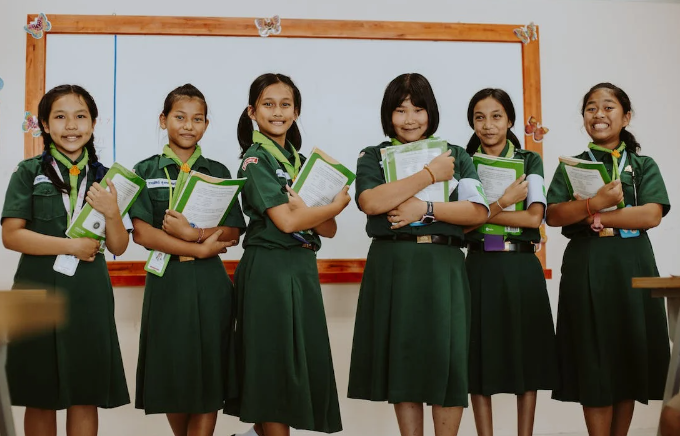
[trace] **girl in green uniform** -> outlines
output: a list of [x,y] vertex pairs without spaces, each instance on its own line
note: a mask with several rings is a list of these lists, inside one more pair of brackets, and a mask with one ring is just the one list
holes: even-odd
[[[509,95],[504,90],[488,88],[476,93],[470,101],[467,114],[469,125],[475,130],[466,148],[470,157],[476,153],[524,160],[524,174],[508,187],[500,198],[491,198],[489,191],[490,215],[487,223],[522,229],[520,234],[494,235],[484,234],[485,225],[466,234],[468,249],[466,266],[470,283],[472,320],[470,342],[469,387],[478,435],[485,436],[493,435],[491,395],[498,393],[517,394],[518,420],[518,436],[532,436],[537,390],[556,388],[557,368],[553,320],[542,266],[534,254],[536,245],[540,240],[539,227],[543,220],[546,203],[544,191],[543,168],[541,157],[537,153],[521,149],[519,141],[510,129],[515,123],[515,109]],[[522,211],[505,211],[519,202],[523,202]]]
[[[120,255],[126,250],[129,238],[118,208],[115,185],[109,180],[110,192],[98,184],[107,170],[98,161],[94,146],[94,128],[98,112],[95,102],[87,91],[77,85],[64,85],[53,88],[39,102],[38,119],[45,147],[42,155],[22,161],[14,171],[7,190],[2,216],[2,236],[5,247],[22,253],[12,289],[46,289],[50,292],[60,291],[66,297],[68,318],[65,325],[48,333],[10,343],[6,365],[12,405],[26,406],[24,428],[26,436],[57,435],[56,410],[67,409],[67,434],[89,436],[98,434],[98,407],[113,408],[129,403],[129,399],[115,324],[113,293],[105,259],[98,241],[88,238],[69,239],[65,235],[68,225],[80,211],[85,201],[105,216],[106,246],[112,254]],[[74,274],[68,275],[55,271],[76,263]]]
[[[305,160],[298,152],[301,145],[301,136],[296,123],[301,109],[301,94],[288,76],[269,73],[256,78],[250,88],[248,104],[238,123],[238,137],[243,159],[238,176],[247,178],[242,195],[244,211],[250,218],[244,242],[245,251],[235,273],[235,284],[238,304],[235,329],[235,364],[239,390],[230,393],[225,411],[255,425],[246,435],[274,436],[289,435],[290,427],[329,433],[342,430],[333,366],[315,255],[320,246],[320,237],[334,237],[336,230],[335,218],[350,202],[346,186],[329,205],[308,207],[290,187]],[[258,130],[253,130],[253,121],[257,122]]]
[[[403,74],[394,79],[386,88],[381,109],[382,130],[391,140],[362,150],[358,158],[356,202],[368,217],[366,231],[373,240],[370,248],[360,290],[353,341],[348,397],[393,403],[401,435],[423,435],[423,403],[431,404],[436,435],[456,435],[468,395],[468,347],[470,320],[469,289],[462,250],[463,227],[482,224],[488,216],[488,206],[471,160],[462,147],[450,145],[448,151],[432,160],[424,169],[407,178],[387,183],[381,164],[381,148],[431,137],[437,129],[439,120],[438,107],[429,82],[420,74]],[[453,179],[457,186],[447,202],[425,203],[414,196],[432,183]],[[416,226],[408,225],[417,222],[431,224]]]
[[139,162],[135,167],[136,173],[146,180],[146,185],[130,212],[134,226],[134,241],[146,248],[171,255],[163,276],[147,273],[144,297],[137,374],[136,406],[148,413],[165,413],[175,436],[212,435],[218,412],[224,405],[228,338],[231,322],[231,305],[233,286],[218,254],[235,245],[246,225],[239,206],[235,204],[220,226],[206,229],[193,227],[183,215],[170,209],[170,200],[180,192],[190,170],[221,178],[231,178],[230,172],[224,165],[204,157],[198,144],[208,126],[207,105],[203,93],[188,83],[168,93],[160,118],[160,127],[167,130],[168,142],[162,153]]
[[[659,276],[647,230],[657,226],[670,209],[670,202],[658,167],[652,158],[639,155],[640,145],[627,129],[632,115],[630,99],[624,91],[609,83],[601,83],[590,89],[583,99],[582,110],[585,129],[592,139],[587,150],[576,157],[582,159],[603,162],[613,181],[600,188],[593,198],[571,198],[560,163],[548,191],[547,223],[552,226],[561,226],[563,235],[570,239],[563,257],[557,324],[557,342],[561,387],[553,392],[553,398],[563,401],[578,402],[583,406],[586,424],[590,435],[627,435],[636,400],[645,404],[651,399],[662,399],[669,358],[669,347],[663,299],[651,299],[649,290],[632,289],[632,277]],[[627,207],[615,209],[622,200]]]

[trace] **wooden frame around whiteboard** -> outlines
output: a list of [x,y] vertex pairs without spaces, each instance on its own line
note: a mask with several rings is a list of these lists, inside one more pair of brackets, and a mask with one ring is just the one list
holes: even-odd
[[[494,42],[520,44],[522,48],[522,64],[524,100],[523,126],[531,115],[542,121],[541,102],[539,40],[523,44],[512,31],[519,25],[412,22],[391,22],[291,19],[283,18],[282,23],[282,33],[271,38],[380,39],[387,40],[455,41],[468,42]],[[52,28],[42,39],[36,39],[27,34],[26,61],[26,90],[25,99],[26,111],[36,114],[39,101],[45,92],[46,44],[50,34],[176,35],[201,36],[257,37],[258,33],[253,18],[235,18],[146,16],[48,15]],[[332,261],[335,268],[333,272],[322,270],[326,263],[319,262],[321,282],[360,282],[359,268],[363,271],[363,264],[358,265],[355,259]],[[121,286],[138,284],[139,279],[123,279],[138,269],[136,264],[130,262],[130,274],[112,266],[121,262],[110,262],[113,284]],[[42,152],[42,139],[26,134],[24,145],[24,154],[27,159]],[[525,136],[526,148],[542,154],[542,144],[534,141],[532,136]],[[536,253],[545,269],[545,249]],[[37,14],[27,16],[27,22],[34,20]],[[347,268],[343,274],[341,262],[346,262]],[[551,270],[545,270],[547,279],[551,277]]]

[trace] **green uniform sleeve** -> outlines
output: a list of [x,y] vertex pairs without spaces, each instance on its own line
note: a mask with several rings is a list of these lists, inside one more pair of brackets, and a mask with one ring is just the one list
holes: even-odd
[[33,219],[33,202],[32,197],[35,174],[31,171],[26,162],[21,162],[12,175],[7,189],[2,214],[2,219],[7,218],[20,218],[29,221]]
[[[135,218],[139,219],[153,226],[153,209],[151,200],[149,194],[149,187],[145,184],[138,197],[130,208],[129,212],[130,218],[134,219]],[[148,176],[144,170],[143,165],[137,164],[134,168],[135,173],[146,180]]]
[[288,203],[288,196],[285,187],[276,175],[276,171],[277,167],[270,160],[263,156],[248,156],[243,160],[241,168],[240,174],[247,179],[243,189],[243,201],[247,203],[260,214],[264,214],[267,209],[283,204]]
[[642,205],[650,203],[654,203],[662,205],[664,217],[670,210],[670,203],[665,184],[657,164],[651,157],[645,157],[642,167],[643,174],[639,177],[635,174],[636,184],[639,183],[637,196],[638,198],[638,205]]
[[552,179],[547,195],[547,200],[548,204],[552,204],[566,202],[571,200],[571,196],[570,196],[564,176],[562,166],[565,164],[560,163],[556,169],[555,173]]
[[358,201],[359,197],[362,192],[376,187],[385,183],[384,173],[381,164],[380,149],[375,147],[368,147],[361,151],[357,163],[357,170],[355,183],[356,189],[355,196],[355,200],[360,209]]

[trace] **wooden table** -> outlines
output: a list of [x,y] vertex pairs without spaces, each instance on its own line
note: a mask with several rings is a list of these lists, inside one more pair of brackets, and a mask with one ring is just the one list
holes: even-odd
[[640,288],[651,289],[651,297],[665,297],[667,300],[668,324],[669,335],[673,343],[664,393],[663,403],[666,404],[670,398],[680,391],[680,322],[677,321],[680,319],[680,276],[672,277],[653,277],[633,278],[632,283],[632,288]]
[[45,290],[19,290],[17,291],[0,291],[0,436],[15,436],[15,432],[5,368],[7,348],[8,341],[43,330],[50,329],[63,322],[65,317],[65,302],[60,295],[52,293],[48,294]]

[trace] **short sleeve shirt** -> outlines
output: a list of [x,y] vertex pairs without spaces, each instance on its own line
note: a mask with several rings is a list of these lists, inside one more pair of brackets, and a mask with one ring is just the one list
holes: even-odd
[[[625,204],[633,206],[654,203],[661,205],[663,217],[670,211],[670,203],[665,185],[656,162],[650,157],[627,153],[627,159],[620,177],[623,188]],[[567,187],[562,162],[556,170],[549,188],[547,196],[548,204],[560,203],[572,200]],[[592,232],[589,227],[583,224],[577,223],[562,227],[562,234],[569,238],[591,236]],[[611,175],[613,163],[611,154],[602,151],[592,150],[595,159],[604,163],[607,172]],[[591,160],[587,151],[575,157],[579,159]]]
[[[292,178],[283,165],[278,161],[258,143],[254,143],[246,152],[238,172],[239,177],[247,177],[242,193],[243,207],[245,213],[250,219],[243,246],[260,246],[268,248],[289,248],[298,247],[304,243],[291,234],[285,233],[278,229],[266,212],[267,209],[288,203],[288,194],[285,186],[292,186]],[[298,238],[303,238],[306,242],[321,247],[320,237],[312,231],[296,233]],[[293,146],[289,144],[281,150],[285,158],[292,162],[293,155],[289,148]],[[307,158],[300,154],[301,166]]]
[[[450,194],[449,201],[462,201],[467,200],[488,206],[478,177],[471,159],[465,150],[458,146],[449,144],[448,148],[452,151],[451,155],[455,158],[455,166],[454,177],[457,182],[457,188]],[[461,226],[438,221],[424,226],[407,226],[393,230],[386,213],[382,214],[367,216],[366,231],[369,237],[381,237],[390,236],[399,233],[418,235],[436,235],[454,236],[462,239],[464,234]],[[357,166],[356,189],[355,200],[359,206],[358,200],[361,193],[365,191],[386,183],[384,171],[382,165],[381,149],[391,146],[391,142],[387,141],[380,144],[363,149],[359,155]]]
[[[533,203],[537,202],[543,204],[545,210],[546,202],[546,197],[544,181],[543,163],[539,154],[532,151],[520,149],[516,149],[513,159],[520,159],[524,160],[524,170],[527,177],[528,185],[528,194],[523,206],[524,211]],[[521,235],[508,235],[506,240],[512,242],[530,242],[539,243],[541,238],[539,229],[529,228],[522,228]],[[480,242],[484,240],[484,234],[478,231],[473,231],[466,234],[466,240]],[[501,156],[505,156],[508,147],[506,144],[506,148],[501,152]]]
[[[137,199],[132,206],[129,213],[132,218],[141,219],[156,228],[161,228],[166,211],[169,207],[169,191],[170,183],[174,186],[179,173],[179,168],[173,160],[161,155],[154,155],[136,164],[134,168],[135,173],[144,179],[146,183]],[[215,177],[229,179],[231,175],[228,169],[221,163],[200,156],[192,166],[193,170]],[[242,234],[246,227],[244,218],[238,201],[236,201],[226,216],[219,225],[230,227],[239,228]],[[166,176],[164,168],[167,168],[170,182]]]
[[[42,170],[42,155],[21,161],[12,174],[7,190],[1,218],[20,218],[26,220],[26,229],[49,236],[66,237],[65,233],[67,228],[67,214],[62,197],[62,192],[56,188]],[[86,192],[95,181],[97,171],[94,171],[91,166],[87,172]],[[63,164],[56,162],[63,179],[69,181],[69,171]],[[87,171],[81,171],[77,183],[79,187]],[[82,156],[75,161],[81,161]]]

